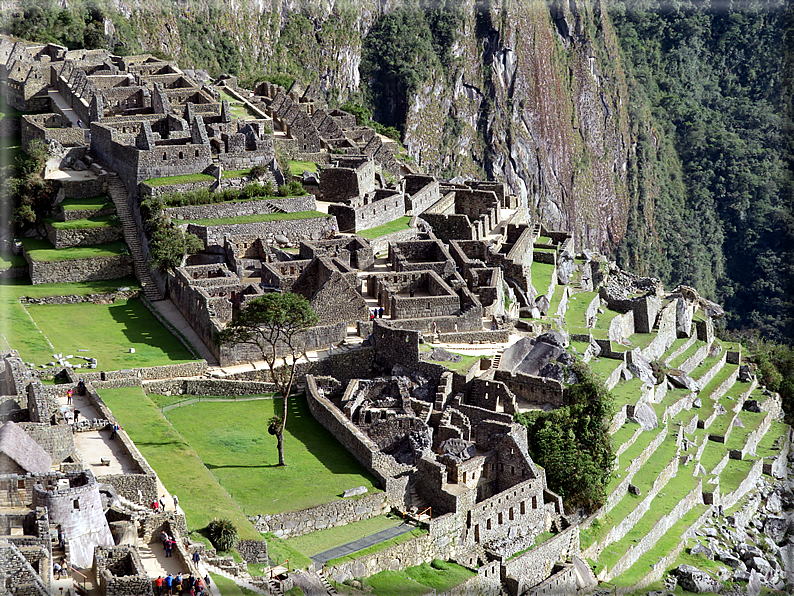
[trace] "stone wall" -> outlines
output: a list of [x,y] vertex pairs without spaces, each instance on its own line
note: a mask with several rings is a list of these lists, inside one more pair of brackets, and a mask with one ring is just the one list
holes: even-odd
[[33,284],[58,283],[92,281],[116,279],[133,275],[133,261],[131,256],[123,254],[114,256],[47,262],[33,261],[27,252],[22,252],[29,264],[30,277]]
[[145,392],[150,393],[169,395],[221,396],[239,396],[258,395],[275,391],[276,385],[270,382],[250,381],[223,379],[169,379],[144,382],[143,385]]
[[224,246],[224,235],[252,235],[260,237],[269,243],[273,243],[276,235],[283,235],[290,241],[295,243],[308,239],[317,240],[329,237],[337,225],[335,217],[318,217],[309,219],[281,220],[253,223],[205,226],[196,224],[186,224],[187,231],[196,235],[204,242],[205,246]]
[[271,515],[262,515],[251,518],[257,531],[264,533],[271,532],[280,538],[294,537],[329,528],[346,525],[355,522],[386,514],[390,509],[385,493],[378,492],[361,497],[335,501],[304,510]]
[[143,199],[154,196],[179,192],[181,193],[195,191],[204,188],[211,188],[216,185],[217,181],[208,179],[195,182],[178,184],[172,184],[152,186],[142,181],[138,186],[139,196]]
[[75,450],[72,428],[69,424],[51,425],[47,422],[40,423],[32,422],[23,422],[18,425],[24,432],[38,443],[52,458],[54,464],[59,463],[73,455]]
[[[98,387],[111,388],[110,383],[99,383],[103,381],[112,382],[116,380],[123,381],[131,379],[133,385],[139,384],[143,380],[198,376],[205,374],[207,369],[207,363],[203,360],[175,364],[147,367],[134,368],[115,371],[93,372],[81,371],[80,376],[87,382],[98,383]],[[129,385],[115,385],[119,386],[131,386]]]
[[329,205],[328,214],[336,216],[339,226],[339,231],[347,233],[354,233],[389,223],[405,215],[405,201],[402,194],[384,191],[376,191],[376,195],[371,202],[358,206],[351,206],[337,203]]
[[495,370],[494,379],[503,382],[518,398],[534,404],[543,404],[550,403],[559,407],[567,404],[568,394],[563,384],[553,379],[528,375],[521,373],[514,373],[504,370]]
[[21,145],[24,151],[28,151],[31,142],[35,140],[47,141],[54,140],[65,146],[85,145],[84,129],[68,126],[69,120],[60,114],[48,113],[35,115],[23,115],[21,119]]
[[75,229],[57,229],[47,222],[46,227],[48,238],[56,249],[77,246],[82,246],[103,244],[123,239],[123,232],[121,227],[112,226],[79,228]]
[[443,333],[439,333],[440,341],[444,343],[506,343],[509,339],[510,332],[507,328],[500,330],[489,330]]
[[573,526],[566,530],[546,541],[526,553],[512,559],[502,562],[501,573],[508,595],[513,596],[523,594],[530,588],[539,584],[550,575],[556,561],[565,560],[579,553],[579,526]]
[[171,207],[164,209],[165,213],[174,219],[187,220],[193,219],[218,218],[232,217],[273,213],[279,210],[287,213],[316,210],[316,201],[314,195],[306,195],[298,197],[272,197],[261,199],[236,202],[225,202],[202,205],[194,205],[179,207]]

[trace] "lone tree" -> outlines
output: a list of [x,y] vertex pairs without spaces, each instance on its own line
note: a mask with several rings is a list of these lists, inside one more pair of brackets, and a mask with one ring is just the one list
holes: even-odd
[[[299,332],[316,324],[318,320],[316,315],[309,303],[304,297],[294,293],[269,293],[252,300],[242,309],[236,313],[224,329],[218,333],[217,340],[220,345],[241,343],[256,346],[260,351],[269,369],[272,378],[283,398],[283,411],[281,416],[275,416],[268,421],[268,431],[277,437],[279,460],[279,466],[285,466],[283,441],[288,411],[288,401],[296,373],[296,362],[307,353],[305,349],[297,340]],[[283,358],[283,366],[277,368],[277,362]]]

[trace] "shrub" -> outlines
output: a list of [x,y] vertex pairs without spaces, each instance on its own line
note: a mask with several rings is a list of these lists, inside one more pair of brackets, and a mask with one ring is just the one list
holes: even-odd
[[213,545],[217,550],[226,551],[233,549],[238,537],[237,529],[231,520],[223,518],[221,519],[216,518],[208,524],[207,528],[208,536]]
[[263,165],[256,165],[251,168],[250,172],[250,176],[257,179],[260,178],[267,173],[267,167]]

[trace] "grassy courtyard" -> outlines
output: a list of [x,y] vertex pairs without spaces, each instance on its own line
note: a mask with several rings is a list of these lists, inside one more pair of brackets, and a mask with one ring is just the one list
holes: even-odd
[[118,241],[104,244],[56,249],[47,239],[23,238],[22,243],[25,250],[33,261],[40,262],[51,262],[106,257],[110,257],[129,253],[126,245],[123,241]]
[[403,216],[393,221],[383,225],[357,232],[357,235],[369,239],[373,239],[392,233],[403,230],[408,229],[411,218],[407,216]]
[[285,437],[285,455],[288,466],[279,467],[275,439],[266,432],[267,420],[281,410],[281,398],[240,402],[203,402],[167,411],[167,416],[173,426],[195,450],[206,466],[247,514],[271,514],[308,508],[338,499],[346,489],[364,485],[372,492],[377,490],[374,479],[350,455],[338,441],[314,419],[309,410],[304,396],[292,396]]
[[[20,296],[41,297],[57,295],[81,295],[111,291],[124,286],[137,287],[136,280],[126,279],[87,283],[34,285],[18,283],[0,286],[0,344],[5,349],[12,348],[18,350],[23,360],[37,364],[51,362],[55,353],[91,356],[98,359],[98,370],[115,370],[125,368],[170,364],[189,361],[193,359],[181,343],[157,321],[138,299],[121,300],[109,305],[89,303],[53,305],[23,305],[19,303]],[[130,346],[137,351],[133,354],[128,353]],[[89,352],[77,352],[82,348]]]

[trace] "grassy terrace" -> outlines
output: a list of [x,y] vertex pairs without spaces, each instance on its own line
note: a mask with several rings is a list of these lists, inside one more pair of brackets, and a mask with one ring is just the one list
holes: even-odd
[[22,238],[22,244],[33,261],[42,262],[54,262],[66,260],[73,260],[106,257],[127,254],[127,247],[123,242],[119,241],[106,244],[55,249],[48,239]]
[[[707,507],[706,505],[697,505],[688,512],[662,536],[653,548],[639,558],[635,564],[618,577],[610,581],[616,585],[621,586],[631,586],[636,584],[651,571],[651,566],[657,563],[660,558],[671,552],[680,543],[682,534],[704,513]],[[690,563],[702,569],[703,565],[698,560]],[[687,562],[679,560],[676,564]]]
[[257,223],[275,221],[297,220],[321,218],[328,218],[328,214],[313,210],[288,213],[276,213],[249,215],[221,218],[211,218],[187,220],[179,220],[179,224],[189,223],[206,226],[229,225],[238,224]]
[[4,252],[0,254],[0,270],[5,270],[14,267],[27,267],[27,262],[25,258],[21,255],[15,255],[12,253],[8,253]]
[[585,322],[585,313],[588,306],[593,299],[597,296],[597,292],[581,292],[572,294],[565,317],[565,324],[570,327],[584,326]]
[[634,434],[641,426],[637,423],[628,421],[610,437],[611,439],[613,450],[617,450],[617,448],[625,443],[632,438]]
[[[476,362],[477,362],[485,356],[460,354],[462,358],[461,362],[440,361],[426,360],[429,362],[434,362],[440,364],[453,371],[465,374],[472,366]],[[422,347],[421,351],[430,353],[431,349],[425,344]]]
[[332,566],[341,564],[347,562],[351,562],[359,558],[376,553],[396,545],[403,544],[420,536],[426,535],[428,531],[422,528],[416,528],[406,533],[376,544],[351,554],[333,559],[327,562],[327,565]]
[[674,434],[670,433],[664,440],[654,453],[652,457],[639,469],[632,479],[632,483],[640,489],[644,495],[650,490],[662,471],[676,455],[677,451],[676,438]]
[[327,430],[322,427],[309,412],[305,396],[292,396],[285,437],[285,455],[288,465],[279,468],[275,439],[266,432],[266,422],[281,409],[281,399],[229,402],[202,402],[168,411],[166,416],[172,425],[191,446],[219,482],[248,515],[271,514],[304,509],[337,500],[347,488],[363,485],[371,492],[378,492],[376,482]]
[[697,484],[698,478],[693,476],[685,470],[681,470],[677,476],[671,479],[654,499],[652,507],[640,518],[632,529],[620,540],[612,544],[600,554],[596,570],[596,574],[605,567],[610,570],[629,550],[635,544],[647,535],[656,523],[671,511],[679,501],[685,497]]
[[76,220],[62,221],[51,219],[44,220],[57,230],[69,230],[90,228],[111,227],[120,227],[120,221],[115,214],[107,214],[109,215],[98,216]]
[[408,229],[411,218],[407,216],[403,216],[393,221],[383,225],[357,232],[357,235],[369,239],[373,239],[392,233]]
[[627,381],[620,382],[611,390],[614,397],[614,405],[616,410],[620,409],[622,406],[635,404],[642,395],[642,391],[643,383],[641,379],[635,377]]
[[539,295],[546,295],[554,273],[555,267],[551,264],[542,263],[534,261],[531,266],[531,281],[533,286]]
[[716,356],[710,356],[704,359],[690,374],[693,379],[697,380],[704,376],[708,372],[722,359],[723,355],[722,352]]
[[617,367],[621,365],[623,361],[604,357],[591,359],[588,363],[588,365],[594,373],[602,377],[604,381]]
[[598,314],[595,326],[595,329],[599,329],[601,330],[608,331],[611,323],[613,319],[622,313],[607,309],[602,313]]
[[623,473],[631,462],[638,457],[653,440],[657,437],[659,433],[667,433],[667,427],[661,426],[657,429],[642,432],[635,442],[622,453],[619,457],[619,461],[616,465],[616,469]]
[[668,349],[667,354],[672,354],[687,342],[690,338],[685,337],[681,338],[676,338]]
[[154,469],[169,492],[180,495],[180,505],[185,512],[190,530],[201,530],[215,517],[224,517],[234,520],[241,539],[261,539],[241,509],[221,486],[188,442],[165,418],[139,387],[105,389],[101,391],[101,396],[119,422]]
[[229,101],[231,114],[233,118],[244,119],[256,119],[260,117],[254,113],[254,112],[247,108],[246,104],[226,93],[220,90],[221,101],[225,100]]
[[756,413],[747,411],[740,411],[738,416],[744,426],[735,426],[732,430],[726,446],[729,449],[740,449],[745,445],[747,437],[760,426],[766,415],[766,412],[760,412]]
[[384,571],[369,577],[363,581],[364,586],[379,596],[410,596],[431,593],[440,593],[450,591],[477,574],[457,564],[434,559],[432,563],[425,563],[399,572],[389,571]]
[[309,556],[313,556],[348,543],[365,536],[373,534],[385,529],[397,526],[402,523],[402,519],[396,516],[389,515],[375,517],[365,520],[314,532],[299,537],[289,538],[284,541],[289,546]]
[[709,440],[701,456],[700,461],[701,464],[707,473],[711,474],[714,469],[721,461],[727,452],[725,445],[720,443]]
[[564,286],[559,285],[555,285],[554,290],[550,299],[550,304],[547,316],[555,316],[559,307],[562,297],[564,290]]
[[700,340],[695,340],[695,342],[680,355],[668,362],[672,368],[676,368],[685,362],[689,358],[695,354],[705,343],[704,341]]
[[224,179],[239,178],[244,177],[249,175],[251,170],[250,169],[234,170],[229,170],[223,169],[221,176]]
[[145,184],[154,187],[174,185],[195,183],[200,182],[210,182],[215,180],[214,177],[206,174],[196,173],[197,174],[192,174],[155,178],[151,178],[144,181]]
[[725,467],[720,474],[719,478],[720,488],[723,495],[734,492],[738,488],[740,484],[747,476],[756,459],[739,460],[729,459]]
[[314,173],[318,172],[318,167],[315,162],[294,160],[290,160],[289,165],[290,174],[294,176],[301,177],[304,170]]
[[756,454],[759,458],[763,458],[779,454],[780,450],[780,446],[784,440],[783,438],[788,432],[788,425],[777,421],[773,421],[769,429],[756,448]]
[[628,337],[628,339],[634,348],[644,349],[648,347],[651,342],[657,337],[657,333],[636,333]]
[[597,520],[591,527],[586,530],[580,530],[580,538],[581,548],[584,549],[595,543],[601,542],[612,528],[636,508],[643,498],[642,496],[637,496],[627,492],[621,501],[605,516]]
[[99,195],[99,196],[87,198],[72,198],[64,199],[60,204],[61,208],[65,211],[90,210],[98,210],[113,203],[107,195]]
[[657,404],[659,413],[663,412],[668,407],[690,394],[689,390],[680,388],[668,389],[662,401]]

